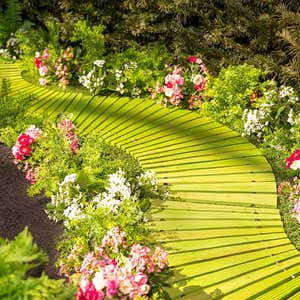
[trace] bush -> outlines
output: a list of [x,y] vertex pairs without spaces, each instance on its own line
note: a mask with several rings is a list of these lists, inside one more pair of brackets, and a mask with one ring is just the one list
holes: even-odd
[[255,92],[260,93],[265,90],[265,83],[260,82],[263,74],[262,70],[258,69],[253,66],[244,64],[246,65],[232,66],[221,70],[219,76],[210,81],[207,90],[207,95],[212,99],[203,109],[203,114],[207,108],[207,114],[214,117],[218,121],[231,127],[236,130],[241,132],[243,128],[242,116],[244,111],[250,104],[250,98]]
[[0,298],[9,300],[32,299],[72,299],[74,294],[74,288],[70,285],[66,286],[63,280],[51,280],[44,274],[36,278],[26,276],[27,271],[45,262],[47,258],[45,254],[39,250],[37,246],[33,244],[32,237],[26,228],[12,241],[0,239]]

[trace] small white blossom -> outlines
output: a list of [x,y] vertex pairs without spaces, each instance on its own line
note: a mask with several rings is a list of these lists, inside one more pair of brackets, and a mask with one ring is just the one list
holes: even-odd
[[94,65],[96,65],[98,67],[102,68],[104,66],[105,62],[105,60],[96,60],[95,62],[94,60]]

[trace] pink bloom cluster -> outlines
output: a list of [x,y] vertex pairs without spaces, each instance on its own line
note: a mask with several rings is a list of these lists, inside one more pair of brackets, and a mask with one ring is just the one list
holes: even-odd
[[40,85],[46,85],[50,82],[44,77],[48,75],[49,69],[47,65],[47,64],[49,57],[49,52],[47,48],[45,48],[41,57],[40,52],[36,52],[34,61],[35,65],[38,70],[39,74],[41,77],[39,80]]
[[69,143],[72,151],[75,155],[77,153],[79,146],[79,140],[75,132],[77,129],[70,119],[64,119],[58,124],[58,128],[61,129]]
[[[194,87],[195,91],[200,93],[205,90],[208,81],[207,74],[207,69],[201,59],[194,56],[190,56],[188,60],[192,65],[192,71],[193,75],[192,76],[192,80]],[[188,101],[189,105],[188,108],[191,109],[198,108],[201,106],[202,100],[202,96],[200,95],[192,95]],[[193,73],[196,72],[196,74]]]
[[208,74],[207,69],[201,59],[191,55],[188,59],[189,63],[187,67],[180,67],[176,66],[172,72],[165,77],[163,87],[157,82],[155,90],[152,95],[152,98],[154,98],[159,94],[164,94],[166,98],[164,99],[164,103],[169,103],[173,105],[178,106],[184,98],[189,97],[187,101],[188,103],[188,108],[192,109],[200,107],[203,99],[202,96],[207,84],[208,80]]
[[[31,146],[41,134],[43,132],[38,128],[37,128],[33,125],[24,133],[20,134],[15,145],[14,146],[13,145],[12,152],[15,158],[15,162],[19,167],[19,163],[21,163],[30,155],[31,151],[32,151]],[[35,170],[29,166],[30,165],[26,162],[22,165],[26,173],[26,179],[28,179],[33,185],[35,182]]]
[[128,249],[125,238],[125,233],[120,231],[119,227],[115,227],[108,231],[103,239],[101,247],[98,248],[96,255],[89,253],[85,257],[80,270],[81,274],[79,289],[76,295],[76,300],[97,300],[117,298],[125,300],[128,299],[135,299],[142,296],[146,299],[150,290],[149,281],[149,277],[152,273],[160,271],[167,267],[168,263],[167,253],[161,247],[156,247],[153,251],[139,244],[132,245],[128,256],[121,255],[116,259],[109,258],[109,251],[112,247],[112,251],[119,254],[121,250]]
[[167,75],[165,78],[165,84],[162,90],[167,98],[167,101],[173,105],[177,106],[180,102],[183,97],[184,97],[181,90],[181,86],[183,86],[184,82],[184,78],[181,74],[181,69],[176,67],[175,67],[172,73]]
[[291,155],[290,157],[286,158],[286,168],[290,168],[294,170],[296,170],[300,168],[300,150],[295,150]]
[[66,87],[70,83],[69,79],[71,75],[68,65],[68,62],[74,59],[74,54],[72,48],[68,47],[64,52],[62,56],[62,57],[59,58],[55,64],[54,69],[55,67],[55,75],[57,76],[58,80],[58,85],[61,87]]
[[294,218],[296,218],[299,223],[300,223],[300,180],[295,175],[292,182],[288,181],[285,182],[281,182],[278,188],[278,194],[282,195],[286,195],[288,198],[288,200],[292,202],[294,206],[291,212]]

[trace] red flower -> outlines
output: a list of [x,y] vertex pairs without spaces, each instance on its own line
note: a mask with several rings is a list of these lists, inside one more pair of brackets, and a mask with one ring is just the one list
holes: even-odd
[[198,58],[194,56],[190,56],[188,59],[189,62],[192,63],[196,63],[197,59]]
[[171,82],[167,82],[166,87],[169,88],[173,88],[173,84]]
[[28,156],[30,154],[31,150],[29,147],[30,146],[25,145],[21,145],[19,149],[20,154],[24,156]]
[[80,291],[76,294],[76,299],[79,300],[100,300],[104,299],[104,293],[101,291],[97,292],[97,291],[94,286],[93,283],[89,283],[89,284],[85,292],[84,293],[82,289],[78,290]]
[[38,69],[42,67],[42,63],[39,57],[35,57],[34,61],[35,65]]
[[300,150],[295,150],[291,155],[290,157],[286,158],[286,168],[290,168],[293,162],[299,160],[300,160]]
[[18,142],[21,146],[22,145],[26,146],[32,144],[34,141],[34,139],[30,136],[26,134],[22,133],[24,134],[21,134],[18,138]]
[[18,151],[15,155],[15,159],[18,161],[23,160],[23,157]]

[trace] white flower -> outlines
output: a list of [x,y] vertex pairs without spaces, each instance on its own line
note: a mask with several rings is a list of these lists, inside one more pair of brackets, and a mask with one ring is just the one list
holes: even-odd
[[288,118],[287,122],[292,125],[295,125],[296,124],[293,114],[293,109],[290,109],[288,116]]
[[73,203],[64,210],[63,214],[66,218],[71,220],[75,218],[76,217],[81,214],[81,210],[79,206],[77,205],[79,204]]
[[256,134],[259,138],[260,136],[261,138],[264,127],[268,125],[270,123],[267,121],[265,121],[266,117],[266,113],[265,111],[261,109],[257,109],[251,110],[245,109],[244,112],[243,116],[243,120],[245,120],[244,127],[244,134],[249,136],[252,134]]
[[73,184],[76,180],[76,173],[71,174],[66,176],[65,177],[63,181],[63,183],[67,183],[72,182]]
[[290,167],[293,171],[294,170],[300,169],[300,160],[297,160],[293,161],[293,162]]
[[105,192],[96,196],[93,201],[98,207],[107,208],[111,212],[116,213],[121,204],[123,200],[128,200],[131,196],[131,189],[129,184],[124,176],[125,174],[121,169],[115,173],[109,175],[108,181],[109,185]]
[[96,60],[95,62],[94,60],[94,65],[96,65],[98,67],[102,68],[104,66],[105,62],[105,60]]
[[147,170],[138,177],[138,182],[141,186],[149,184],[156,189],[157,189],[157,181],[156,174],[155,172],[151,170]]
[[101,272],[97,272],[94,277],[92,281],[94,285],[96,290],[99,291],[103,289],[103,288],[106,287],[106,283],[107,284],[104,276],[102,272],[100,271]]
[[204,77],[202,75],[198,74],[194,76],[193,79],[193,83],[196,85],[200,85],[201,83],[204,79]]
[[294,92],[294,89],[293,88],[289,86],[284,86],[284,85],[280,87],[279,92],[279,97],[281,98],[293,96]]

